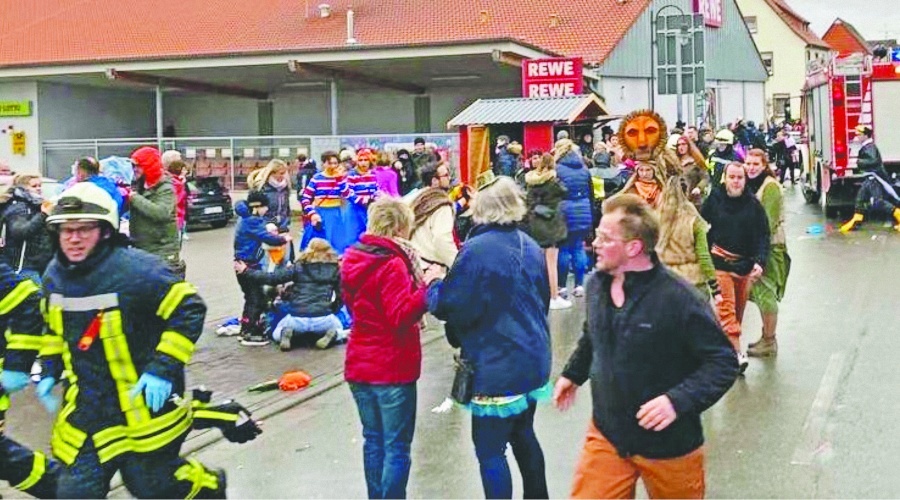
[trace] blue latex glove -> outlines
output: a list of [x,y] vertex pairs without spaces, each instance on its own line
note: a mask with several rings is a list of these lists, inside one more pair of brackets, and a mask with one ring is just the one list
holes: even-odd
[[4,371],[0,373],[0,383],[5,391],[8,393],[18,392],[26,387],[30,381],[30,375],[23,372],[15,371]]
[[43,377],[37,385],[36,394],[47,411],[52,414],[56,412],[60,404],[60,399],[52,394],[52,390],[57,382],[55,378],[51,377]]
[[172,383],[166,380],[148,373],[141,374],[137,384],[131,392],[131,398],[134,399],[143,391],[146,403],[153,412],[158,412],[163,406],[170,396],[172,389]]

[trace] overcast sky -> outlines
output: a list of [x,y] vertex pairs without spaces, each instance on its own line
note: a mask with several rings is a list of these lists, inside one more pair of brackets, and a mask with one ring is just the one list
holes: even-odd
[[853,25],[867,39],[900,38],[900,1],[896,0],[785,0],[788,4],[801,15],[811,22],[811,27],[819,36],[823,35],[835,18],[839,17]]

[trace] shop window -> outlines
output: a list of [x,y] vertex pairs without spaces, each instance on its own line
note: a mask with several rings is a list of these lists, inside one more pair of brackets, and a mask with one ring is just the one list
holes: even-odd
[[777,117],[782,118],[786,116],[786,110],[790,105],[790,96],[785,94],[777,94],[773,96],[773,114]]

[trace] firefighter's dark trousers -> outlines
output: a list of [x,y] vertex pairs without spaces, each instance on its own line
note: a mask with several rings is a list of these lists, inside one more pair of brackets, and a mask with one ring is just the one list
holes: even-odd
[[106,498],[110,488],[110,482],[116,471],[120,472],[123,482],[131,494],[138,498],[225,498],[224,476],[208,470],[194,460],[189,461],[178,457],[183,437],[158,450],[147,453],[128,453],[115,458],[101,465],[92,441],[89,436],[73,464],[64,468],[59,477],[58,498]]
[[0,434],[0,481],[7,481],[12,487],[38,498],[56,498],[57,480],[60,469],[58,463],[48,458],[40,452],[35,452]]

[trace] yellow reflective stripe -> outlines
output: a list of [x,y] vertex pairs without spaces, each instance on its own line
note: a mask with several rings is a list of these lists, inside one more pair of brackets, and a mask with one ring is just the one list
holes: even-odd
[[0,302],[0,315],[4,315],[8,314],[16,307],[20,304],[30,295],[38,291],[39,289],[38,285],[29,279],[26,279],[16,285]]
[[173,427],[159,434],[149,437],[137,439],[126,437],[118,441],[115,441],[97,451],[100,464],[105,463],[127,452],[146,453],[157,450],[169,444],[173,441],[189,431],[192,423],[192,419],[186,416]]
[[51,448],[54,456],[67,465],[73,464],[78,454],[78,449],[64,442],[55,435],[51,440]]
[[63,351],[62,358],[64,366],[64,370],[61,376],[64,379],[68,380],[73,387],[74,387],[78,379],[74,372],[72,361],[72,357],[71,352],[67,344],[63,343]]
[[130,393],[132,388],[137,382],[137,374],[130,353],[126,338],[122,332],[121,311],[113,310],[103,313],[99,335],[102,341],[106,359],[109,365],[110,373],[116,384],[120,407],[126,418],[126,422],[130,427],[151,421],[150,413],[145,404],[142,393],[132,399]]
[[180,420],[188,416],[188,411],[186,407],[178,407],[172,411],[153,419],[147,423],[132,427],[124,426],[116,426],[108,428],[94,434],[93,440],[97,448],[101,448],[106,445],[115,440],[127,437],[134,439],[142,439],[143,437],[152,435],[166,428],[171,426]]
[[180,481],[192,482],[192,488],[189,494],[184,498],[189,499],[195,498],[204,487],[213,490],[217,490],[219,486],[218,476],[207,471],[203,465],[196,458],[189,458],[186,464],[177,469],[175,473],[175,478]]
[[[2,393],[1,395],[0,393],[0,412],[2,412],[7,411],[10,407],[10,401],[9,397],[6,393]],[[0,421],[2,421],[2,418],[0,418]]]
[[157,351],[168,355],[185,364],[188,363],[195,349],[195,345],[188,338],[177,332],[173,331],[164,331],[161,337],[160,343],[157,347]]
[[203,419],[218,420],[236,422],[239,418],[238,414],[207,410],[193,410],[193,419]]
[[47,461],[45,455],[39,451],[34,451],[34,459],[32,469],[29,475],[25,480],[18,484],[13,486],[16,489],[22,491],[26,490],[36,485],[38,481],[42,478],[46,470]]
[[46,335],[41,337],[42,346],[39,350],[39,355],[42,357],[58,356],[63,354],[65,345],[63,338],[54,334]]
[[69,403],[60,414],[54,427],[51,442],[51,447],[55,456],[68,465],[72,464],[77,456],[87,437],[87,434],[69,424],[66,420],[70,414],[74,411],[76,405]]
[[61,306],[50,305],[48,311],[46,320],[51,331],[59,336],[63,336],[63,310]]
[[196,288],[188,282],[180,282],[173,285],[160,304],[156,314],[164,320],[168,320],[174,312],[177,307],[186,296],[198,293]]
[[7,331],[5,336],[7,344],[7,349],[12,350],[19,350],[40,351],[43,346],[43,342],[42,337],[38,335],[22,334],[14,334],[9,331]]

